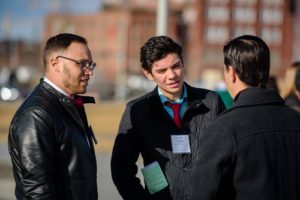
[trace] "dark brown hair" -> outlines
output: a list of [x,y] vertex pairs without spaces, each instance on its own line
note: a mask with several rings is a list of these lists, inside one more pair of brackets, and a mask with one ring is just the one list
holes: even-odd
[[77,42],[82,43],[87,45],[87,40],[84,38],[80,36],[74,34],[68,33],[63,33],[59,34],[49,38],[46,43],[43,53],[43,57],[44,67],[47,67],[47,60],[49,55],[53,52],[67,49],[70,45],[73,42]]

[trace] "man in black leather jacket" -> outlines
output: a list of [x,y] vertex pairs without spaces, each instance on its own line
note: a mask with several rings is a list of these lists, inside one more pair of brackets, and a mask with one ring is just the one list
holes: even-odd
[[94,136],[91,127],[89,126],[83,105],[85,103],[94,103],[94,99],[91,97],[76,95],[85,93],[88,82],[93,73],[93,70],[96,65],[92,60],[92,56],[85,39],[77,35],[65,33],[51,37],[47,42],[44,51],[44,62],[45,76],[40,82],[29,96],[25,100],[13,117],[9,131],[8,145],[13,167],[13,172],[16,184],[15,193],[17,199],[52,200],[94,200],[98,199],[96,176],[96,161],[93,140]]
[[[220,112],[224,110],[224,104],[215,92],[208,90],[193,87],[184,82],[184,67],[182,57],[182,50],[180,46],[170,38],[163,36],[159,36],[150,38],[141,49],[141,62],[145,75],[149,80],[153,80],[157,85],[155,89],[147,94],[128,103],[120,124],[118,133],[114,145],[111,163],[112,178],[119,192],[124,199],[133,200],[145,200],[150,199],[171,200],[181,200],[198,199],[196,194],[192,195],[192,191],[197,190],[197,186],[190,183],[197,173],[197,169],[193,166],[198,159],[199,138],[204,128],[210,124]],[[137,167],[136,162],[141,153],[145,168],[142,169],[146,185],[145,189],[136,176],[137,172]],[[169,108],[170,104],[180,107],[177,114]]]

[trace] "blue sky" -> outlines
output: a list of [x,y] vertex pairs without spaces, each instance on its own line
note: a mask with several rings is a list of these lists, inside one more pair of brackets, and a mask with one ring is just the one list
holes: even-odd
[[42,34],[43,28],[43,24],[44,16],[49,13],[54,12],[82,13],[91,13],[96,12],[100,9],[101,5],[101,0],[0,0],[0,40],[7,39],[21,39],[33,41],[40,39]]

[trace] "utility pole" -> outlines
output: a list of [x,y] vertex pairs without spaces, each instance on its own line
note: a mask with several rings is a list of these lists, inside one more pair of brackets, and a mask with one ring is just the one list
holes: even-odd
[[168,0],[156,0],[158,1],[157,6],[156,29],[156,34],[157,36],[162,35],[167,35],[168,25]]

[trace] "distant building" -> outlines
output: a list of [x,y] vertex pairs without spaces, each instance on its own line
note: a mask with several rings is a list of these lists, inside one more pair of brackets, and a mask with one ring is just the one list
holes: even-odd
[[287,66],[289,66],[292,60],[292,51],[294,38],[293,33],[293,18],[290,5],[291,1],[285,0],[204,0],[200,1],[191,1],[192,3],[186,7],[185,12],[189,15],[194,16],[187,20],[188,24],[186,50],[187,48],[186,60],[190,71],[189,76],[189,80],[197,80],[206,69],[223,69],[223,59],[222,48],[225,42],[231,38],[246,34],[251,34],[259,36],[263,38],[269,46],[271,50],[271,73],[277,76],[282,76]]
[[[92,50],[94,61],[98,64],[95,71],[97,78],[93,79],[96,90],[99,90],[100,94],[103,98],[109,98],[113,95],[112,92],[115,92],[115,88],[126,87],[128,75],[132,75],[140,74],[141,70],[139,58],[139,52],[142,45],[148,38],[155,35],[156,29],[156,18],[155,7],[150,4],[146,7],[141,7],[138,5],[127,6],[113,5],[105,5],[103,10],[96,14],[84,15],[69,15],[51,14],[46,18],[45,27],[45,39],[53,35],[63,32],[72,32],[86,37]],[[171,15],[169,21],[169,32],[175,39],[176,35],[176,24],[175,18]]]
[[42,65],[42,61],[40,47],[40,43],[35,43],[16,40],[5,40],[0,42],[0,101],[13,101],[18,100],[27,96],[31,90],[32,86],[36,84],[40,77],[43,66]]
[[17,69],[20,65],[32,67],[41,67],[42,59],[40,56],[41,52],[40,51],[40,44],[36,43],[28,43],[24,41],[15,40],[17,41],[9,40],[3,40],[5,41],[0,41],[0,69],[4,67],[5,67],[13,71]]
[[[181,43],[184,49],[184,59],[186,68],[187,82],[196,83],[202,80],[215,82],[222,79],[223,61],[222,47],[228,39],[245,34],[253,34],[262,37],[267,43],[271,50],[271,73],[276,76],[283,76],[286,69],[291,63],[293,54],[293,29],[292,0],[185,0],[169,0],[169,12],[168,35]],[[132,75],[141,74],[139,51],[142,44],[151,36],[156,35],[156,13],[157,1],[139,0],[103,0],[103,9],[96,14],[84,15],[66,15],[52,14],[47,17],[45,24],[45,38],[61,32],[72,32],[82,35],[88,39],[92,50],[94,59],[98,66],[96,72],[98,78],[93,80],[95,85],[100,91],[102,96],[112,96],[115,88],[126,87],[128,78]]]

